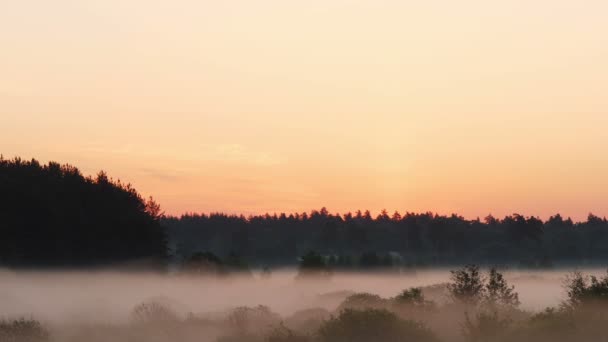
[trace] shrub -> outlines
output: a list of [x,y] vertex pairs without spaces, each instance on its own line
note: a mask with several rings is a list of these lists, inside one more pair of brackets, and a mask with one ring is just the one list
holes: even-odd
[[292,331],[281,324],[280,326],[272,331],[266,339],[267,342],[309,342],[310,338],[307,336],[297,334]]
[[463,325],[463,334],[466,341],[477,342],[502,341],[507,333],[511,323],[511,320],[499,317],[497,312],[488,313],[482,312],[477,314],[474,320],[470,318],[469,313],[465,314],[465,321]]
[[419,306],[423,306],[429,304],[430,302],[426,300],[422,292],[422,289],[414,287],[409,289],[404,290],[395,297],[393,299],[396,303],[406,305]]
[[268,307],[260,305],[256,307],[239,307],[235,309],[228,315],[227,320],[230,330],[237,335],[243,336],[253,334],[264,334],[279,325],[280,321],[280,316],[273,312]]
[[339,306],[337,310],[339,312],[345,309],[353,309],[357,310],[372,309],[381,309],[386,307],[388,303],[386,300],[377,295],[368,293],[357,293],[347,297]]
[[391,307],[394,312],[398,313],[401,318],[415,318],[420,319],[425,318],[436,311],[436,306],[434,302],[426,300],[421,288],[412,288],[404,290],[395,297],[391,299]]
[[135,323],[144,324],[170,323],[174,323],[179,321],[178,315],[171,309],[167,306],[163,304],[156,301],[152,301],[139,304],[135,306],[131,314],[132,318]]
[[329,311],[323,308],[313,308],[309,309],[301,310],[296,312],[285,320],[285,325],[290,328],[298,332],[304,332],[309,333],[316,332],[321,325],[324,321],[330,318],[330,314]]
[[399,342],[414,341],[419,342],[436,341],[435,336],[420,323],[399,319],[395,314],[385,310],[380,310],[370,309],[362,311],[346,309],[337,317],[331,319],[323,324],[319,330],[318,335],[320,342],[371,342],[375,341],[390,342]]
[[49,340],[49,333],[37,320],[21,318],[20,319],[10,320],[0,320],[0,341],[5,342],[41,342]]
[[608,272],[604,277],[599,279],[595,276],[586,277],[579,272],[575,272],[566,278],[565,286],[567,291],[568,299],[563,306],[573,309],[579,308],[584,306],[595,305],[608,305]]

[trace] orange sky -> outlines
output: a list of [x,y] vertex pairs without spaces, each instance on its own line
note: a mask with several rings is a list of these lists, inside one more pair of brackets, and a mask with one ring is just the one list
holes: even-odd
[[333,212],[359,209],[457,212],[469,217],[518,213],[545,217],[557,211],[581,220],[591,211],[599,215],[608,214],[608,95],[608,1],[543,0],[531,1],[443,0],[416,1],[378,0],[245,1],[75,0],[36,1],[22,0],[0,2],[0,152],[6,155],[69,162],[92,174],[103,168],[116,178],[130,182],[145,195],[154,195],[168,213],[223,211],[241,213],[300,211],[326,206]]

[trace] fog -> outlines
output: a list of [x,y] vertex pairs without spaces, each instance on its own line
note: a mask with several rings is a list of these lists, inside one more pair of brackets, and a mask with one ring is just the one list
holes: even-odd
[[[364,305],[380,309],[387,308],[402,318],[420,322],[442,341],[473,341],[475,336],[467,338],[462,332],[469,319],[466,311],[475,315],[481,311],[472,307],[455,306],[444,285],[450,281],[450,269],[438,269],[404,273],[335,273],[324,279],[301,278],[295,269],[283,269],[267,274],[255,271],[246,275],[204,276],[189,276],[173,274],[98,271],[86,272],[0,271],[0,341],[5,333],[21,329],[14,319],[23,318],[42,324],[42,330],[28,325],[28,333],[42,331],[51,338],[41,339],[14,339],[10,341],[56,341],[60,342],[93,341],[220,341],[311,341],[315,339],[297,339],[289,331],[294,331],[305,336],[314,336],[331,317],[342,317],[343,309],[350,308],[357,310],[355,302],[348,302],[354,293],[370,293],[379,296]],[[574,269],[540,271],[503,271],[509,285],[514,285],[521,304],[517,310],[503,312],[511,322],[521,322],[509,331],[523,333],[524,340],[551,340],[544,335],[539,339],[527,330],[535,314],[542,313],[548,307],[557,307],[568,299],[564,282]],[[420,286],[425,299],[432,301],[435,308],[430,311],[424,306],[399,306],[397,297],[404,289]],[[475,325],[467,327],[470,331],[501,331],[500,325],[484,330],[484,317],[477,316]],[[588,275],[605,275],[605,269],[577,269]],[[283,339],[268,339],[278,328],[289,332]],[[586,318],[578,322],[594,322],[591,329],[602,329],[603,325]],[[555,329],[543,327],[542,334],[550,334]],[[558,322],[561,316],[551,317],[551,322]],[[506,322],[495,316],[491,322]],[[319,341],[343,341],[339,339],[328,338]],[[375,339],[358,338],[358,342]],[[354,324],[353,334],[359,334]],[[373,303],[379,299],[380,307]]]
[[[63,321],[104,322],[119,322],[127,320],[134,306],[145,301],[160,301],[169,305],[177,314],[221,312],[235,307],[265,305],[284,316],[303,309],[320,307],[333,311],[350,292],[368,292],[389,298],[409,287],[421,287],[448,282],[450,273],[446,270],[419,271],[411,274],[386,274],[338,273],[325,280],[296,280],[296,270],[275,271],[266,279],[255,272],[250,276],[234,276],[219,278],[150,274],[133,274],[109,272],[18,272],[3,270],[0,274],[0,316],[8,317],[19,316],[32,316],[44,321],[59,323]],[[520,295],[521,309],[537,311],[558,304],[564,298],[563,279],[571,270],[545,271],[506,271],[504,276]],[[604,269],[586,269],[581,271],[590,274],[603,274]],[[433,300],[441,302],[441,296],[434,296]]]

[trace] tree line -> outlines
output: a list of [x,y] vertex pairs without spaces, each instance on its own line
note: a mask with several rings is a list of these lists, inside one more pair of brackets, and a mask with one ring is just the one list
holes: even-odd
[[185,259],[198,252],[210,252],[220,256],[235,254],[253,263],[273,265],[297,265],[301,257],[312,251],[324,257],[326,263],[336,268],[361,268],[397,266],[453,265],[467,263],[490,265],[508,264],[529,268],[543,268],[568,264],[600,264],[608,260],[608,221],[592,214],[584,222],[576,222],[557,214],[544,221],[536,217],[528,217],[518,214],[509,215],[503,218],[496,218],[490,215],[482,219],[468,220],[455,214],[447,216],[433,213],[394,213],[390,215],[384,210],[374,218],[369,211],[342,214],[333,214],[324,208],[307,213],[254,215],[249,217],[219,213],[205,214],[186,214],[179,217],[165,217],[162,223],[167,226],[174,255]]
[[164,216],[158,204],[151,198],[145,199],[130,185],[111,178],[103,171],[94,176],[84,176],[77,167],[50,162],[44,165],[35,160],[7,159],[0,156],[0,265],[17,266],[74,266],[107,265],[129,262],[152,262],[160,266],[172,261],[182,263],[193,256],[216,255],[233,269],[248,264],[252,266],[294,266],[300,264],[302,257],[312,252],[318,254],[331,269],[340,269],[432,266],[472,263],[484,265],[514,264],[526,267],[548,267],[565,264],[599,264],[608,260],[608,220],[591,214],[584,222],[574,222],[557,214],[547,220],[515,214],[500,218],[489,216],[483,219],[468,220],[455,214],[447,216],[430,213],[390,213],[383,211],[374,218],[369,211],[333,215],[325,208],[307,213],[244,216],[221,214],[185,214],[179,217]]

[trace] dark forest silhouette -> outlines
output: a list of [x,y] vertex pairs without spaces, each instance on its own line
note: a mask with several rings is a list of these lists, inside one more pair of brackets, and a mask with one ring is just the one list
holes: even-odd
[[199,251],[208,251],[220,256],[235,253],[252,262],[274,265],[296,265],[300,257],[312,251],[324,256],[328,264],[334,268],[377,268],[395,266],[413,266],[454,265],[473,263],[490,265],[507,264],[529,268],[542,268],[570,264],[600,264],[608,260],[608,220],[590,214],[587,221],[576,223],[557,214],[546,221],[516,214],[499,219],[489,216],[483,219],[468,220],[458,215],[445,216],[432,213],[395,213],[390,215],[385,211],[373,218],[369,211],[343,214],[331,214],[325,208],[308,213],[261,215],[248,217],[218,213],[212,214],[187,214],[180,217],[168,217],[163,220],[174,244],[175,253],[184,258]]
[[160,223],[160,207],[151,198],[146,201],[129,185],[111,179],[102,171],[95,177],[84,177],[76,167],[51,162],[44,166],[35,160],[25,161],[18,158],[9,160],[0,157],[0,263],[12,266],[72,266],[105,265],[128,262],[142,262],[146,264],[163,262],[167,255],[166,234]]
[[180,217],[165,217],[152,199],[144,200],[132,186],[111,179],[103,171],[94,177],[84,177],[76,167],[51,162],[44,166],[35,160],[25,161],[18,158],[8,160],[0,157],[0,263],[9,266],[74,266],[107,265],[139,261],[167,262],[171,253],[174,261],[187,263],[190,257],[201,255],[216,255],[229,265],[276,266],[293,266],[299,264],[304,255],[319,255],[330,268],[337,269],[433,266],[472,263],[484,265],[508,264],[526,267],[547,267],[569,264],[585,265],[602,263],[608,261],[608,220],[590,214],[587,221],[576,223],[559,215],[552,216],[547,221],[515,214],[499,219],[489,216],[484,219],[469,220],[457,215],[445,216],[429,213],[390,214],[385,211],[373,218],[369,211],[343,214],[332,214],[325,208],[306,213],[243,216],[220,214],[187,214]]

